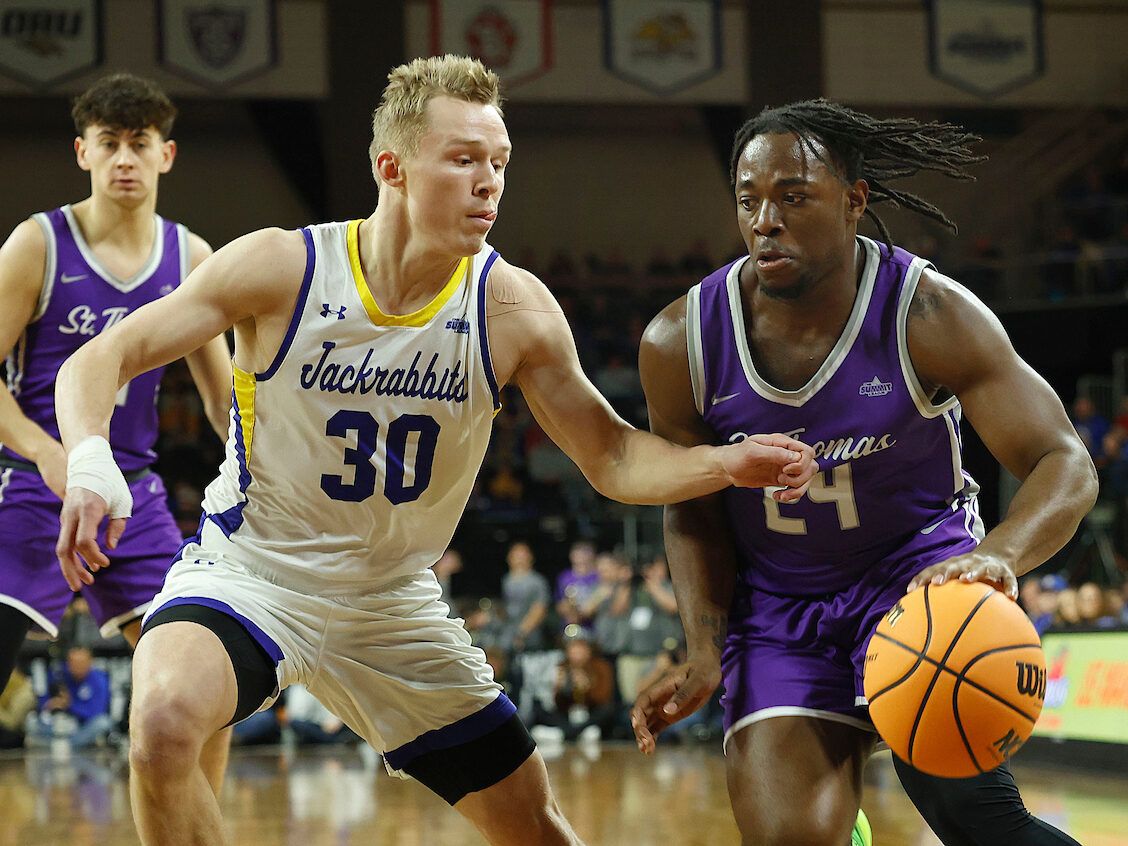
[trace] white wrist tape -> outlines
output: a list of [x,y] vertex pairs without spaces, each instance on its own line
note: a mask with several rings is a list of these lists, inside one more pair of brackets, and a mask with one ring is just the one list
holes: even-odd
[[80,488],[93,492],[107,503],[108,513],[111,518],[128,517],[132,515],[133,498],[123,474],[115,463],[110,445],[103,437],[93,435],[84,439],[69,452],[66,489]]

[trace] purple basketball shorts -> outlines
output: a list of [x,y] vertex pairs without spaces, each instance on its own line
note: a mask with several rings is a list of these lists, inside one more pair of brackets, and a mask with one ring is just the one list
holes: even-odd
[[[61,503],[34,472],[5,468],[0,474],[0,602],[19,609],[52,638],[58,635],[58,626],[73,595],[63,577],[55,552],[60,528]],[[83,587],[82,593],[104,636],[113,636],[124,624],[141,615],[163,584],[164,576],[183,541],[167,503],[167,493],[159,475],[151,473],[129,484],[134,498],[133,516],[128,520],[117,550],[107,553],[112,565],[96,574],[94,585]],[[105,521],[98,532],[99,541],[104,543]]]
[[725,742],[738,730],[762,719],[779,716],[807,716],[838,721],[872,732],[863,691],[864,662],[868,644],[880,619],[904,593],[909,580],[928,565],[971,550],[975,544],[970,539],[946,550],[934,550],[926,559],[914,555],[899,556],[878,562],[855,584],[840,592],[815,596],[780,595],[739,583],[734,597],[722,659]]

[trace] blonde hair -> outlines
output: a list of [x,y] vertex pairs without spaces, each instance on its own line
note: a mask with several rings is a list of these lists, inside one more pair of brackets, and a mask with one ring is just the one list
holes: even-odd
[[404,157],[414,154],[427,127],[426,105],[434,97],[447,96],[473,103],[492,105],[501,112],[500,79],[477,59],[449,54],[417,59],[391,70],[379,105],[374,111],[372,120],[373,138],[370,147],[370,159],[374,167],[378,154],[383,150],[391,150]]

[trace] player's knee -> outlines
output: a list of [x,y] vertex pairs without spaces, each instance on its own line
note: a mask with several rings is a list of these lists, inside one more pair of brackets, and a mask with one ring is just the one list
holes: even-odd
[[844,814],[813,812],[810,807],[787,809],[776,808],[773,812],[763,808],[760,813],[753,813],[737,811],[736,815],[743,846],[839,846],[848,842],[853,818],[846,819]]
[[132,709],[130,725],[130,765],[133,772],[142,778],[151,778],[163,780],[184,778],[196,764],[206,735],[198,726],[191,709],[185,702],[166,697],[136,703]]

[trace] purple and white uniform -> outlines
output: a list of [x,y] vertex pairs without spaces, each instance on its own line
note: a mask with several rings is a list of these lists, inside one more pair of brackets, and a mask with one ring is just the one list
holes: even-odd
[[853,309],[836,345],[805,387],[787,392],[768,384],[757,372],[748,345],[739,280],[743,258],[714,272],[691,290],[687,300],[687,335],[692,382],[697,408],[720,444],[738,441],[753,432],[782,432],[813,446],[820,469],[805,497],[796,504],[778,504],[761,489],[728,489],[725,500],[740,569],[722,661],[726,738],[753,721],[779,715],[806,715],[841,721],[869,729],[861,683],[865,650],[877,622],[903,593],[910,578],[929,564],[972,550],[984,534],[976,499],[978,485],[961,467],[960,406],[954,396],[935,406],[921,388],[908,355],[905,321],[915,288],[928,262],[897,248],[891,258],[870,239],[858,237],[867,258]]
[[[32,319],[6,360],[7,387],[24,413],[55,439],[59,437],[54,404],[55,377],[63,362],[86,342],[142,306],[173,291],[188,272],[187,229],[154,215],[156,234],[150,259],[134,277],[122,280],[103,268],[86,242],[69,205],[34,215],[46,238],[46,268],[40,297]],[[183,539],[168,508],[166,491],[159,476],[148,471],[158,433],[156,400],[163,367],[136,377],[119,392],[108,435],[116,461],[130,482],[135,510],[117,549],[108,554],[113,565],[82,591],[105,636],[115,634],[121,625],[141,614],[162,585],[165,572]],[[60,528],[61,501],[46,487],[31,461],[4,444],[0,448],[0,603],[18,608],[53,638],[72,595],[61,573],[54,551]]]

